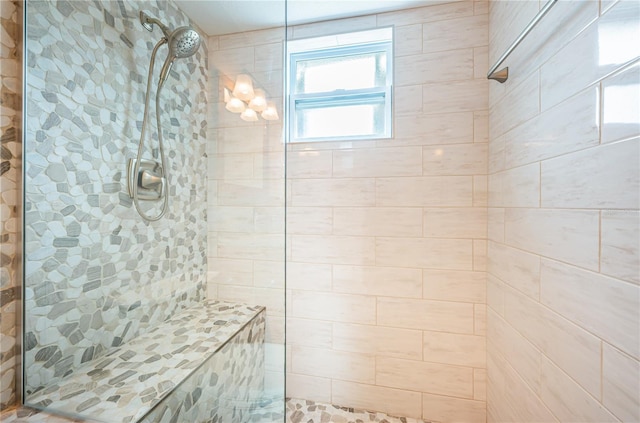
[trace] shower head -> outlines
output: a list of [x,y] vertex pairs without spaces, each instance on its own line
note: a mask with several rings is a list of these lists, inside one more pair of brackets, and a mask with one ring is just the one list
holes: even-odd
[[180,27],[172,31],[164,24],[159,20],[148,15],[144,11],[140,11],[139,15],[142,26],[149,31],[152,31],[154,25],[158,25],[164,34],[164,37],[161,43],[167,43],[169,50],[168,55],[162,68],[160,75],[159,86],[161,87],[167,78],[174,61],[178,58],[184,58],[189,57],[195,54],[201,43],[201,37],[199,33],[191,27],[187,26]]
[[192,28],[187,26],[178,28],[171,33],[168,40],[170,55],[173,55],[177,58],[183,58],[191,56],[196,52],[200,45],[201,41],[199,33]]
[[195,30],[188,26],[184,26],[178,28],[169,34],[168,41],[169,52],[161,71],[160,76],[159,85],[161,86],[168,76],[169,71],[175,59],[189,57],[196,53],[201,43],[201,35]]

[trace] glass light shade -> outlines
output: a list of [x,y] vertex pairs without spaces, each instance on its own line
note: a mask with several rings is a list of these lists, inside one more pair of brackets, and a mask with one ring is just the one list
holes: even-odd
[[255,97],[251,76],[244,74],[239,74],[236,79],[236,82],[232,93],[234,97],[241,99],[239,100],[249,101]]
[[241,114],[240,116],[242,120],[250,122],[251,121],[257,121],[258,119],[256,112],[252,109],[250,108],[246,108]]
[[278,120],[279,118],[276,107],[274,102],[270,101],[269,101],[266,108],[261,114],[262,118],[266,120]]
[[245,111],[246,107],[245,103],[241,100],[237,98],[233,97],[231,97],[227,103],[225,108],[229,111],[235,113],[241,113]]
[[230,101],[231,97],[231,95],[228,89],[226,88],[224,88],[224,102],[227,103]]
[[257,112],[261,112],[267,108],[267,103],[265,91],[261,89],[255,89],[254,92],[255,96],[250,102],[248,106]]

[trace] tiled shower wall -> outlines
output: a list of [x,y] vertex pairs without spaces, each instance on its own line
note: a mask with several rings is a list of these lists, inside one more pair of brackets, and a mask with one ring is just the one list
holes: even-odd
[[0,356],[0,411],[10,406],[16,401],[15,383],[16,363],[20,352],[17,345],[16,312],[20,295],[20,281],[17,273],[20,257],[19,250],[19,218],[21,150],[20,127],[21,115],[21,36],[22,32],[21,15],[21,1],[0,1],[0,8],[0,99],[1,114],[0,127],[0,142],[1,154],[0,177]]
[[[447,4],[289,28],[290,39],[395,25],[395,135],[392,140],[298,144],[287,147],[287,215],[288,253],[287,276],[288,396],[378,410],[406,416],[473,421],[485,420],[485,297],[488,111],[488,84],[483,75],[487,68],[488,4],[482,1]],[[248,73],[275,98],[282,92],[282,28],[210,38],[211,78],[219,78],[219,86],[212,84],[211,101],[219,105],[208,115],[218,137],[211,143],[209,173],[210,190],[209,217],[209,294],[227,300],[256,302],[267,306],[267,341],[282,342],[283,310],[283,210],[284,199],[283,148],[280,125],[248,124],[224,109],[220,91],[238,73]]]
[[485,311],[487,202],[488,82],[485,77],[488,47],[488,2],[465,1],[293,27],[292,39],[389,26],[394,26],[394,136],[390,140],[293,144],[289,146],[287,176],[291,183],[286,223],[290,246],[287,280],[289,306],[287,316],[287,343],[290,350],[287,396],[376,410],[395,415],[445,421],[485,422]]
[[[266,343],[284,344],[284,271],[285,249],[284,227],[285,219],[285,196],[284,149],[282,128],[283,56],[285,32],[284,27],[212,37],[209,38],[209,95],[210,105],[208,119],[210,134],[207,146],[209,195],[208,208],[208,297],[222,300],[267,306]],[[266,121],[261,118],[256,122],[244,122],[239,115],[226,111],[223,94],[224,87],[231,91],[237,74],[247,74],[252,77],[254,88],[263,88],[269,100],[275,101],[280,117],[278,121]],[[275,1],[274,8],[281,4]]]
[[[640,211],[640,150],[640,44],[632,41],[640,37],[640,4],[636,1],[603,1],[559,1],[508,61],[511,75],[506,84],[491,83],[490,96],[489,208],[488,255],[488,420],[492,422],[576,421],[585,422],[640,421]],[[495,60],[538,11],[539,1],[491,2],[490,19],[490,57]]]
[[[169,210],[163,219],[149,225],[137,214],[127,193],[126,162],[137,154],[151,49],[163,34],[157,29],[151,34],[141,27],[137,16],[141,8],[175,28],[190,21],[171,1],[35,1],[28,2],[27,67],[27,100],[25,208],[25,247],[28,258],[25,267],[25,349],[26,389],[30,391],[55,381],[172,315],[175,311],[203,299],[205,292],[206,244],[206,181],[198,176],[205,174],[207,43],[192,58],[177,60],[161,94],[162,117],[169,168]],[[151,147],[157,156],[157,130],[150,124],[144,157],[151,158]],[[168,49],[162,47],[156,60],[155,81]],[[153,106],[149,122],[156,121]]]

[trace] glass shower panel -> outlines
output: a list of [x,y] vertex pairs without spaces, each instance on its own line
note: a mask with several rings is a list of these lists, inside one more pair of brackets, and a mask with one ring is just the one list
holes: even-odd
[[[163,421],[168,415],[176,421],[188,415],[189,421],[210,421],[224,415],[244,416],[239,421],[282,421],[284,408],[284,156],[281,121],[257,111],[257,121],[247,122],[225,108],[224,87],[231,92],[237,74],[249,74],[255,88],[262,88],[282,117],[282,51],[285,32],[284,1],[273,4],[282,10],[282,22],[273,29],[248,32],[240,26],[228,34],[211,34],[192,7],[205,7],[206,2],[121,0],[70,1],[25,0],[24,259],[24,404],[61,414],[105,421]],[[154,45],[158,49],[149,90],[149,112],[142,160],[162,164],[156,113],[163,136],[166,161],[160,172],[146,175],[161,177],[159,192],[168,198],[167,213],[157,222],[147,222],[136,212],[129,190],[127,161],[136,157],[142,131],[148,71]],[[198,31],[203,41],[194,55],[172,61],[163,36],[171,43],[172,30],[189,25]],[[141,200],[141,207],[152,216],[161,209],[162,200]],[[225,401],[217,415],[209,404],[223,387]],[[155,98],[162,67],[166,78],[156,107]],[[151,17],[149,32],[140,23],[141,10]],[[237,57],[250,53],[251,63]],[[244,43],[242,53],[234,50]]]
[[[262,305],[266,306],[265,360],[265,386],[262,402],[265,412],[262,421],[283,421],[284,402],[285,322],[285,158],[283,126],[283,86],[284,76],[283,55],[286,32],[284,22],[272,28],[248,31],[238,28],[238,32],[210,37],[210,100],[215,106],[211,123],[216,139],[208,144],[210,196],[216,200],[209,203],[209,293],[220,300]],[[276,113],[266,113],[239,90],[239,84],[250,85],[254,94],[264,92],[267,103],[274,102]],[[284,2],[270,2],[271,6],[281,11],[284,19]],[[239,111],[256,108],[255,117]]]

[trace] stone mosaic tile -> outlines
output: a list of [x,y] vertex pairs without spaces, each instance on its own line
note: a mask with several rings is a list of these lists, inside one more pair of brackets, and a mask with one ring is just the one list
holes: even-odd
[[385,423],[436,423],[417,419],[405,417],[396,417],[390,416],[384,413],[368,411],[316,402],[307,400],[295,399],[287,399],[286,406],[286,423],[362,423],[366,422]]
[[[57,383],[92,361],[99,362],[111,348],[121,346],[179,312],[205,299],[206,282],[206,177],[206,113],[207,49],[205,43],[192,58],[176,60],[161,95],[162,120],[168,164],[170,200],[168,213],[160,222],[147,223],[137,214],[127,193],[126,162],[137,154],[143,113],[147,73],[152,48],[162,35],[158,29],[150,33],[139,24],[138,13],[142,9],[174,28],[190,22],[171,0],[103,0],[83,1],[29,0],[27,9],[26,70],[27,101],[25,163],[25,360],[27,397]],[[150,124],[145,158],[158,157],[157,132]],[[155,81],[168,49],[161,47],[156,62]],[[155,122],[155,108],[151,100],[150,122]]]
[[265,368],[264,355],[265,313],[261,313],[227,343],[224,347],[208,360],[140,421],[144,423],[196,422],[230,422],[245,423],[263,421],[270,409],[277,407],[282,415],[284,397],[280,400],[280,404],[269,402],[264,393],[264,374]]
[[[205,399],[201,390],[207,387],[226,387],[246,400],[252,394],[261,390],[264,364],[262,350],[264,342],[264,307],[253,307],[217,301],[206,301],[180,313],[161,325],[121,346],[113,348],[99,360],[87,364],[66,378],[30,396],[28,405],[35,408],[57,410],[68,415],[82,415],[105,423],[137,422],[164,400],[154,411],[159,413],[173,403],[178,408],[169,410],[172,414],[188,404],[192,408],[196,398]],[[184,388],[177,391],[175,398],[164,399],[181,383]],[[219,362],[216,356],[219,351],[229,360]],[[204,381],[203,377],[209,379],[202,387],[193,384]],[[240,330],[242,335],[239,340],[232,339]],[[239,369],[236,363],[248,365],[246,369]]]
[[[251,410],[250,414],[244,414],[242,421],[254,423],[281,423],[285,422],[285,406],[283,398],[277,394],[269,398],[262,397]],[[23,408],[6,411],[0,414],[0,422],[6,423],[99,423],[92,420],[83,420],[67,418],[50,414],[33,409]],[[229,420],[227,415],[223,421],[220,417],[215,416],[208,420],[196,419],[191,415],[187,416],[193,407],[184,406],[186,413],[181,416],[181,420],[177,420],[176,423],[191,422],[213,423],[230,422],[235,423],[241,420]]]
[[0,414],[0,423],[21,423],[25,422],[34,423],[76,423],[80,422],[95,423],[89,420],[77,420],[49,414],[32,409],[26,408],[16,408],[18,409],[6,410]]
[[[383,423],[431,423],[426,421],[412,418],[390,416],[383,413],[372,412],[311,401],[298,399],[286,399],[286,423],[364,423],[368,422]],[[282,415],[277,413],[262,416],[259,412],[255,412],[252,421],[256,421],[262,423],[268,423],[283,422]],[[67,423],[72,421],[51,416],[48,418],[46,414],[38,418],[34,416],[22,421],[33,423]],[[0,421],[4,423],[11,423],[19,421],[14,415],[10,416],[7,413],[7,417],[0,417]],[[202,421],[200,420],[185,420],[177,420],[183,422]],[[223,420],[236,422],[236,420]]]
[[[100,423],[93,420],[84,420],[67,418],[50,414],[37,410],[25,408],[19,408],[5,411],[0,414],[0,423],[7,423]],[[257,406],[252,408],[250,414],[244,414],[244,421],[254,423],[279,423],[284,422],[284,407],[283,400],[279,395],[275,395],[272,399],[264,398],[257,403]],[[191,415],[183,420],[179,420],[176,422],[224,422],[229,421],[235,423],[235,420],[216,420],[216,416],[209,420],[195,420]],[[194,408],[186,406],[185,408],[188,413]]]
[[21,34],[22,30],[21,19],[21,2],[4,0],[0,4],[0,90],[0,107],[1,111],[0,122],[0,411],[14,404],[16,400],[15,383],[15,374],[18,357],[20,352],[16,340],[16,309],[19,300],[20,282],[18,278],[19,250],[19,218],[21,155],[20,123],[21,119]]

